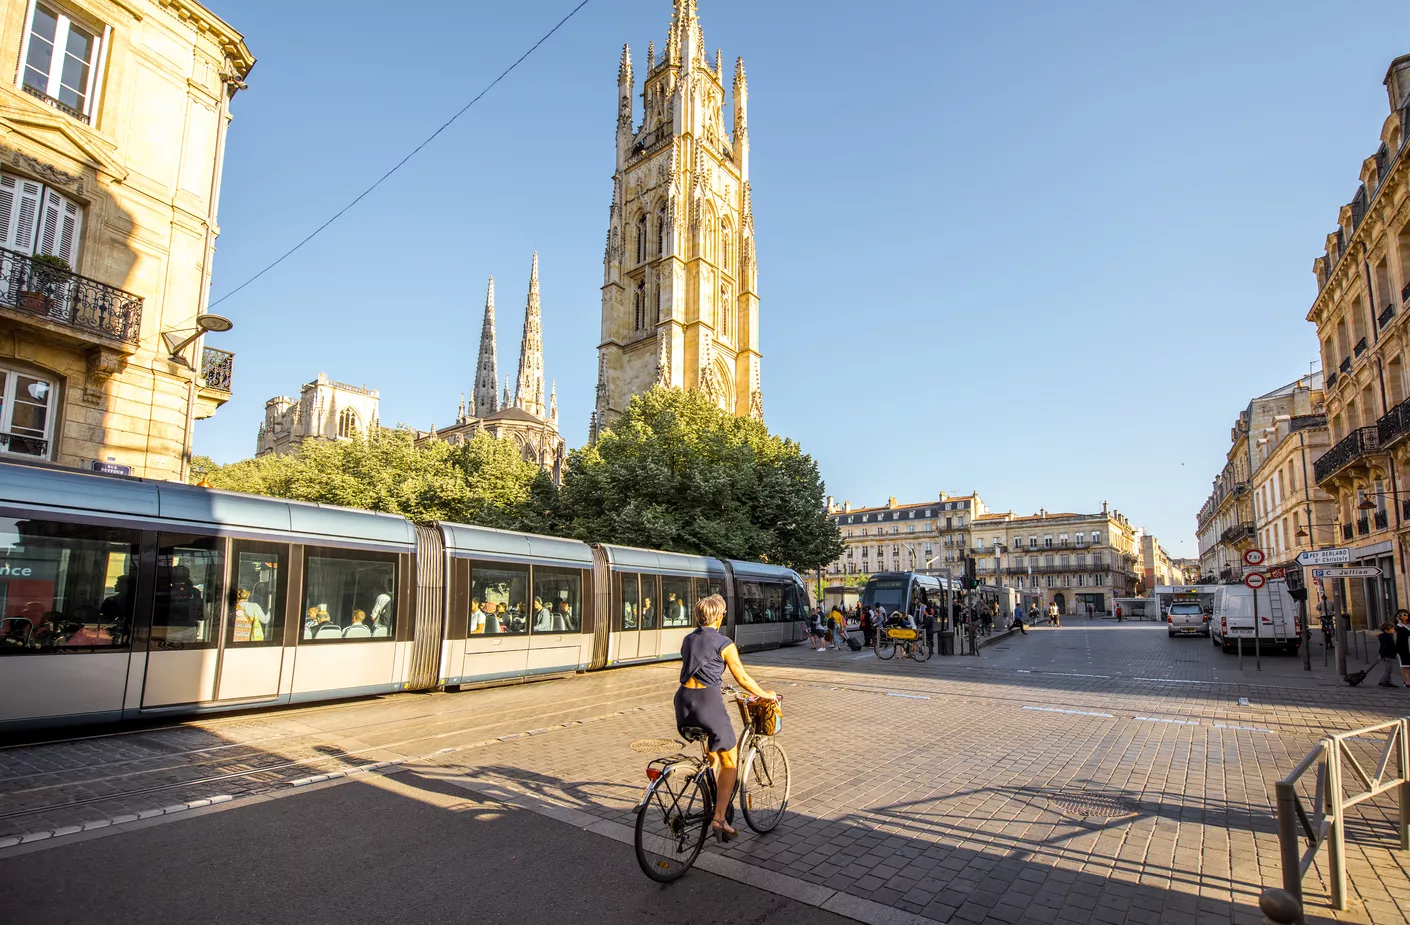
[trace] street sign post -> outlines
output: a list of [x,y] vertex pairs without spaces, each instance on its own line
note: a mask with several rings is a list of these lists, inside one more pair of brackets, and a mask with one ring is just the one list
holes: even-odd
[[1337,565],[1349,562],[1351,552],[1350,548],[1334,548],[1330,549],[1303,552],[1298,557],[1298,564],[1306,566]]
[[1265,553],[1259,549],[1250,549],[1243,554],[1243,563],[1247,566],[1254,567],[1261,566],[1265,560]]
[[1251,572],[1245,577],[1244,582],[1249,588],[1257,590],[1263,587],[1266,583],[1266,576],[1260,572]]
[[1347,568],[1333,568],[1313,569],[1314,578],[1371,578],[1378,577],[1383,573],[1379,567],[1349,567]]

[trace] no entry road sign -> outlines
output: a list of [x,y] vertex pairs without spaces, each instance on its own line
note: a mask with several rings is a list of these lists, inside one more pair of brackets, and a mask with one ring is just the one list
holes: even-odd
[[1264,574],[1259,572],[1252,572],[1245,577],[1244,581],[1247,586],[1252,589],[1260,589],[1266,584],[1266,578]]

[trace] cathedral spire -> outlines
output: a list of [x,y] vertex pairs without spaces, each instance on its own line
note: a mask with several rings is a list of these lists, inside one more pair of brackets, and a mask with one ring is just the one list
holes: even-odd
[[539,418],[546,417],[543,368],[540,302],[537,251],[533,256],[530,283],[520,350],[515,406],[520,409]]
[[558,411],[556,391],[556,380],[551,384],[550,397],[550,411],[549,415],[552,426],[556,429],[558,424]]
[[491,275],[488,285],[473,398],[473,415],[482,418],[497,412],[496,391],[498,380],[495,328],[494,281]]
[[743,58],[737,58],[733,89],[734,128],[733,151],[735,161],[740,171],[741,179],[747,183],[749,178],[748,161],[749,150],[747,108],[748,94],[746,73]]

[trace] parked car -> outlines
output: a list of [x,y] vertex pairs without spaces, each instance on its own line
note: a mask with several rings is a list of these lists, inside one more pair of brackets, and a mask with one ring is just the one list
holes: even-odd
[[1227,653],[1234,651],[1240,639],[1251,649],[1255,639],[1254,604],[1256,593],[1259,627],[1257,633],[1260,646],[1297,651],[1301,641],[1297,625],[1297,606],[1281,582],[1272,582],[1256,592],[1242,585],[1223,586],[1216,592],[1209,626],[1212,643]]
[[1168,627],[1168,636],[1173,637],[1180,635],[1210,635],[1209,619],[1199,602],[1175,602],[1166,607],[1166,620]]

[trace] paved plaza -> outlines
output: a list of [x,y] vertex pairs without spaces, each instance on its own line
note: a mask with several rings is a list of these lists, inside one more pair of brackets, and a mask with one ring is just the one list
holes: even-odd
[[[922,664],[802,647],[745,655],[756,677],[785,695],[785,731],[795,781],[790,814],[776,832],[707,848],[696,869],[671,887],[652,885],[638,871],[630,847],[630,810],[641,793],[650,740],[674,737],[670,701],[678,666],[647,666],[515,687],[379,699],[141,729],[0,749],[0,866],[15,922],[109,921],[383,921],[411,914],[424,921],[656,921],[699,909],[689,921],[1047,923],[1258,922],[1257,893],[1280,882],[1272,785],[1325,734],[1410,714],[1410,691],[1340,683],[1315,642],[1312,672],[1288,655],[1225,656],[1202,638],[1168,639],[1163,624],[1073,620],[997,641],[976,657],[937,658]],[[1351,909],[1334,915],[1327,909],[1322,863],[1306,879],[1310,914],[1338,921],[1410,924],[1410,858],[1394,849],[1394,803],[1387,797],[1355,811],[1348,836]],[[63,870],[62,891],[35,870]]]

